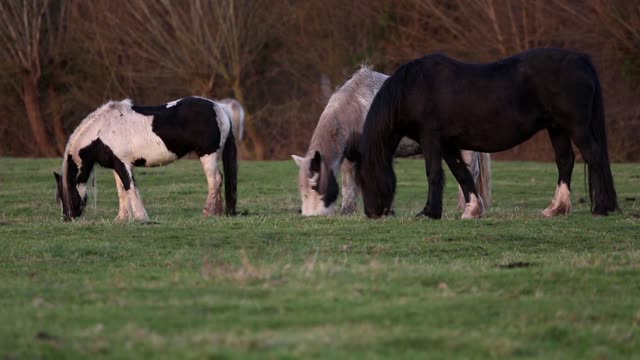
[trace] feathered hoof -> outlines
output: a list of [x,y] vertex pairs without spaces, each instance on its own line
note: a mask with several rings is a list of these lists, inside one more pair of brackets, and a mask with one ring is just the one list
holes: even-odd
[[561,205],[555,206],[550,206],[544,210],[542,212],[543,216],[548,217],[554,217],[564,215],[569,215],[571,212],[571,205],[562,204]]
[[470,198],[470,202],[465,205],[464,211],[460,219],[477,219],[481,218],[484,214],[484,205],[483,200],[479,197],[474,196],[476,195],[471,194]]
[[356,207],[354,206],[343,206],[341,209],[340,214],[343,215],[351,215],[355,213],[356,211]]

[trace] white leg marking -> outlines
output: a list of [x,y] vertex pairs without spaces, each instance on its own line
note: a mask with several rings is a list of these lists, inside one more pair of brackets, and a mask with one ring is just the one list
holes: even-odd
[[355,179],[355,168],[353,163],[345,159],[341,167],[342,177],[342,214],[351,214],[356,212],[359,192]]
[[214,153],[202,156],[200,160],[207,179],[208,187],[208,195],[203,211],[204,216],[222,215],[223,211],[223,203],[221,190],[223,179],[222,174],[218,166],[218,159],[220,151]]
[[[470,172],[472,176],[473,181],[476,186],[477,191],[477,181],[479,174],[478,153],[473,151],[463,150],[461,152],[461,157],[466,166]],[[465,210],[467,205],[464,196],[464,194],[459,184],[458,187],[458,209]]]
[[117,218],[116,216],[116,221],[125,221],[132,217],[131,207],[129,203],[128,197],[124,188],[124,186],[118,174],[114,170],[114,174],[119,200],[119,210]]
[[470,200],[465,206],[465,210],[461,218],[464,219],[468,219],[481,218],[484,213],[484,205],[482,199],[478,197],[474,194],[469,194]]
[[564,182],[560,182],[560,184],[556,187],[556,191],[551,203],[543,212],[543,215],[547,217],[552,217],[556,216],[569,214],[572,210],[572,206],[570,196],[570,191],[567,184]]
[[130,204],[134,219],[139,220],[149,220],[148,216],[143,204],[139,191],[133,179],[133,175],[131,167],[127,165],[126,169],[130,179],[130,189],[126,191],[127,196]]

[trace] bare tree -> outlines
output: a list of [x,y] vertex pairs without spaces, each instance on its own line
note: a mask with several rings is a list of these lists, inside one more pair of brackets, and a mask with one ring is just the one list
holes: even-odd
[[[59,152],[48,134],[40,101],[39,85],[43,75],[43,70],[50,59],[46,42],[49,36],[57,30],[50,26],[54,23],[49,16],[53,10],[53,6],[46,0],[20,0],[0,2],[0,34],[0,57],[5,64],[10,66],[14,72],[14,85],[22,98],[33,137],[40,155],[51,156]],[[56,6],[65,6],[65,2],[56,2]]]
[[[104,0],[88,3],[95,25],[96,50],[102,53],[118,54],[118,59],[128,65],[129,76],[138,87],[159,87],[166,93],[179,92],[211,97],[234,97],[248,108],[246,123],[247,135],[253,157],[264,158],[264,147],[263,140],[257,131],[252,113],[256,104],[247,94],[255,79],[252,67],[261,54],[270,36],[269,28],[275,20],[277,13],[272,10],[271,2],[264,0],[195,0],[187,2],[162,0],[156,1],[134,0],[122,3],[119,11],[110,11],[113,2]],[[114,60],[107,55],[106,60]]]

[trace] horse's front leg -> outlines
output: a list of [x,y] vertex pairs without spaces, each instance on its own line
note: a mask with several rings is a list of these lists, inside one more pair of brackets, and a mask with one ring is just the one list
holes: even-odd
[[211,154],[205,155],[200,158],[201,163],[207,179],[208,187],[208,195],[203,211],[203,215],[206,216],[223,215],[223,203],[221,191],[223,179],[222,174],[218,166],[219,151]]
[[484,212],[484,207],[482,199],[478,196],[473,175],[469,170],[468,163],[463,157],[459,149],[455,147],[450,147],[445,150],[444,158],[449,168],[456,179],[463,194],[464,203],[465,203],[462,219],[480,218]]
[[149,219],[145,209],[138,189],[135,183],[131,165],[126,165],[119,161],[114,168],[120,179],[125,190],[126,196],[134,219],[146,221]]
[[423,150],[426,172],[428,180],[428,197],[427,202],[424,208],[417,216],[422,215],[434,219],[440,219],[442,215],[442,198],[444,183],[444,176],[442,166],[442,151],[438,140],[428,139],[421,139],[421,145]]
[[547,217],[551,217],[570,213],[572,209],[570,194],[571,178],[575,160],[575,155],[572,146],[570,137],[566,131],[558,128],[549,128],[548,133],[554,149],[555,155],[555,159],[558,171],[558,179],[555,193],[550,205],[543,211],[543,215]]
[[132,213],[127,194],[121,179],[116,171],[114,171],[114,176],[118,193],[119,203],[119,208],[118,215],[115,220],[118,221],[126,221],[132,217]]
[[353,163],[345,159],[341,165],[342,179],[342,214],[347,215],[356,212],[359,192],[359,189],[356,183],[355,178],[355,168]]

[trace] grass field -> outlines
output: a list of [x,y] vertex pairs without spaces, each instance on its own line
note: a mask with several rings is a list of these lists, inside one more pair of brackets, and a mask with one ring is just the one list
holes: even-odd
[[500,162],[493,164],[494,206],[484,220],[462,221],[455,207],[456,188],[451,181],[446,191],[445,213],[441,222],[412,217],[424,206],[426,187],[423,164],[419,159],[398,161],[397,217],[372,222],[361,215],[348,217],[304,218],[295,212],[299,205],[294,162],[241,162],[239,185],[239,209],[247,214],[234,218],[202,218],[200,212],[206,196],[206,182],[198,161],[185,160],[163,168],[139,169],[137,176],[146,208],[155,224],[115,223],[117,197],[111,172],[99,169],[96,208],[91,197],[85,217],[72,223],[63,223],[54,199],[54,181],[51,171],[59,169],[60,161],[0,158],[0,359],[47,358],[338,358],[619,358],[640,357],[640,165],[616,164],[613,169],[622,212],[605,218],[592,218],[584,201],[583,169],[580,163],[574,173],[573,216],[545,220],[539,214],[552,198],[556,175],[555,164]]

